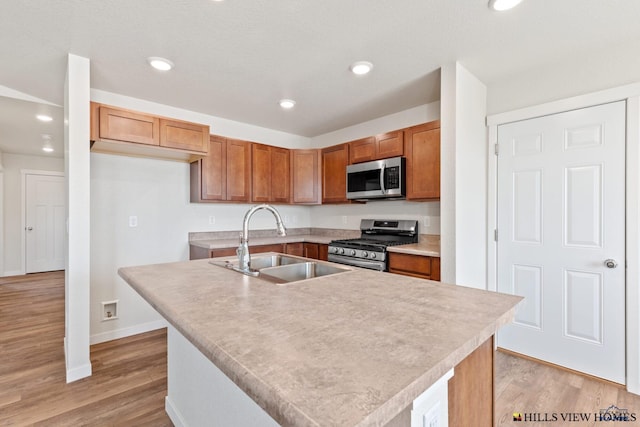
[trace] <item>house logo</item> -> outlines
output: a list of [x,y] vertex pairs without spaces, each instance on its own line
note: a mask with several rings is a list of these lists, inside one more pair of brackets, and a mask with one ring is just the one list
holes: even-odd
[[596,414],[596,421],[605,422],[611,421],[614,422],[633,422],[637,420],[636,413],[630,413],[627,409],[623,409],[619,408],[615,405],[612,405],[605,409],[600,409],[600,413]]
[[522,413],[516,412],[514,412],[513,415],[513,421],[522,421],[523,419]]

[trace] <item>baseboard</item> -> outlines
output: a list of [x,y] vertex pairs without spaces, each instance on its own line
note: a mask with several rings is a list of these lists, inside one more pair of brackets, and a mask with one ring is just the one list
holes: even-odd
[[101,333],[90,336],[90,345],[92,345],[127,337],[147,332],[167,327],[168,325],[167,321],[163,319],[129,327]]
[[175,427],[187,427],[178,410],[174,406],[169,396],[165,396],[165,410],[170,419]]
[[6,271],[3,273],[3,277],[18,276],[26,275],[25,274],[25,272],[20,270],[15,270],[13,271]]
[[77,367],[71,369],[67,368],[66,373],[66,382],[69,383],[88,377],[92,376],[92,367],[90,363]]

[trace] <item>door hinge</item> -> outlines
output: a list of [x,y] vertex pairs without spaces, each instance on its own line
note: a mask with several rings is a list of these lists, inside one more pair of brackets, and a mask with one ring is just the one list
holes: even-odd
[[494,241],[496,241],[497,243],[498,239],[498,230],[496,229],[494,229]]
[[496,142],[496,144],[494,144],[494,154],[497,156],[499,153],[499,146]]

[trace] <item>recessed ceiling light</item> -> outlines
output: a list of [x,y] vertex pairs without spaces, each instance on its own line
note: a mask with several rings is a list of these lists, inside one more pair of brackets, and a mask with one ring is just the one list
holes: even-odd
[[513,8],[519,4],[522,0],[490,0],[489,2],[489,6],[492,10],[499,11],[505,11]]
[[363,75],[367,74],[372,70],[373,66],[373,64],[369,62],[365,61],[360,61],[353,63],[350,67],[350,69],[354,74],[359,75]]
[[158,57],[151,57],[147,58],[148,63],[154,68],[161,71],[166,71],[171,70],[174,66],[174,65],[171,61],[164,58]]
[[47,115],[41,114],[37,115],[36,114],[36,118],[41,121],[45,122],[49,122],[53,120],[53,118]]
[[290,99],[283,99],[279,101],[279,105],[284,109],[291,109],[295,106],[296,102]]

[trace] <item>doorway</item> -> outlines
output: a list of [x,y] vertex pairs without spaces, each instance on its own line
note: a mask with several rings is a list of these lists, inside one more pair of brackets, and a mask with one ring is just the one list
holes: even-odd
[[53,172],[23,171],[23,193],[24,201],[23,205],[25,272],[30,273],[64,270],[65,266],[65,224],[66,220],[65,193],[65,179],[63,174]]
[[499,153],[497,163],[498,200],[497,213],[497,291],[525,296],[525,300],[517,309],[514,323],[502,329],[498,335],[498,346],[539,359],[619,383],[625,384],[625,127],[626,103],[621,101],[500,125],[497,129]]

